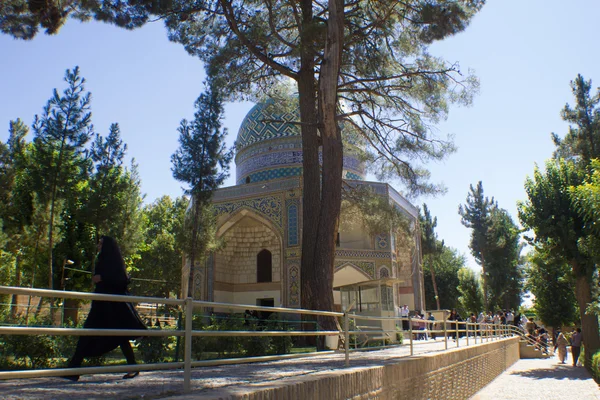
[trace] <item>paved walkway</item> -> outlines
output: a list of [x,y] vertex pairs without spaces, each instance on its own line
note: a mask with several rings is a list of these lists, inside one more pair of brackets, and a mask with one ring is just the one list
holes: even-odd
[[[87,399],[121,399],[125,400],[152,399],[186,399],[198,396],[208,398],[230,388],[252,383],[271,382],[301,375],[310,375],[344,367],[344,355],[330,353],[313,357],[269,362],[226,366],[195,368],[192,373],[192,396],[183,396],[183,371],[165,371],[143,372],[137,379],[127,380],[120,379],[123,373],[82,376],[79,382],[72,382],[57,378],[16,379],[0,382],[0,399],[51,399],[64,400]],[[595,399],[600,400],[600,391],[585,369],[558,364],[557,358],[521,360],[472,398],[472,400],[513,399],[527,400],[576,398],[580,400]],[[409,346],[375,351],[350,353],[350,369],[393,363],[409,354]],[[445,348],[442,340],[425,342],[415,342],[415,354],[441,351]],[[450,340],[448,348],[454,348],[457,344]],[[461,346],[467,343],[462,338]]]
[[521,359],[470,399],[473,400],[556,400],[574,399],[585,400],[600,399],[600,389],[584,367],[574,367],[570,364],[561,364],[555,356],[547,359]]
[[[131,380],[121,380],[123,373],[103,374],[82,376],[78,382],[72,382],[59,378],[14,379],[0,382],[0,399],[36,400],[41,399],[73,400],[78,399],[160,399],[177,398],[183,395],[183,370],[142,372],[139,377]],[[196,368],[192,372],[192,396],[211,396],[225,389],[246,384],[275,381],[302,375],[309,375],[336,369],[344,368],[344,353],[329,353],[323,355],[271,362]],[[375,351],[354,352],[350,353],[350,368],[356,368],[381,365],[397,362],[397,360],[410,354],[409,345]],[[414,354],[420,354],[444,350],[444,341],[439,339],[435,341],[421,342],[415,341]],[[449,339],[448,344],[449,348],[454,348],[457,344]],[[465,339],[461,339],[461,346],[465,345]]]

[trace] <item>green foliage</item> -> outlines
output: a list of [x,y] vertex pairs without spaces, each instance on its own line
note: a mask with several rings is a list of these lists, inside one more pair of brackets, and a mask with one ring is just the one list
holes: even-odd
[[600,383],[600,351],[597,351],[592,357],[592,362],[591,369],[594,380],[598,383]]
[[174,337],[170,336],[147,336],[139,340],[136,347],[139,352],[144,363],[159,363],[166,362],[168,353],[170,349],[170,345],[174,342]]
[[597,254],[598,234],[595,225],[594,213],[589,206],[595,202],[593,186],[595,165],[590,162],[598,156],[600,151],[599,140],[600,118],[598,112],[599,96],[590,97],[591,81],[586,81],[579,75],[571,84],[577,105],[572,109],[568,104],[563,110],[561,117],[570,124],[568,133],[562,140],[554,133],[553,138],[557,147],[554,160],[546,162],[545,172],[536,167],[533,178],[528,178],[525,184],[528,200],[519,204],[519,217],[526,228],[533,230],[536,236],[531,242],[543,246],[551,255],[568,263],[575,277],[575,296],[578,302],[583,335],[588,352],[586,365],[590,368],[591,357],[600,347],[598,319],[588,308],[597,298]]
[[471,253],[482,268],[482,284],[484,309],[491,310],[499,307],[505,309],[517,309],[521,303],[522,285],[522,272],[520,254],[522,247],[520,243],[520,231],[506,210],[500,208],[493,198],[484,197],[482,182],[480,180],[475,189],[471,184],[465,205],[459,205],[459,211],[463,225],[472,229],[470,245]]
[[[437,235],[435,231],[437,224],[437,217],[433,218],[426,204],[424,204],[422,213],[419,213],[419,219],[421,230],[421,249],[423,260],[423,265],[427,264],[427,274],[424,270],[424,275],[430,274],[431,278],[431,287],[433,291],[433,297],[435,300],[436,309],[441,309],[441,303],[439,299],[439,294],[435,270],[435,266],[444,248],[444,242],[437,239]],[[431,305],[435,302],[431,298],[431,291],[428,292],[426,287],[426,297],[425,299],[427,309],[432,309]],[[427,303],[431,306],[427,307]]]
[[[271,338],[272,350],[277,354],[288,354],[291,349],[293,344],[291,336],[275,336]],[[293,330],[284,322],[279,320],[280,316],[276,313],[274,313],[269,316],[266,326],[266,330],[277,331],[288,331]]]
[[5,335],[1,340],[4,344],[6,352],[14,357],[14,362],[18,367],[22,367],[35,369],[46,368],[54,366],[54,358],[56,354],[54,343],[51,336],[43,335]]
[[490,216],[490,227],[486,239],[489,244],[487,264],[487,282],[489,289],[489,309],[518,309],[521,303],[521,296],[523,289],[523,275],[520,254],[523,246],[520,242],[520,231],[506,210],[494,207]]
[[180,292],[181,286],[181,267],[184,243],[183,230],[185,214],[189,202],[184,196],[173,200],[168,196],[163,196],[151,204],[145,206],[143,210],[145,227],[144,244],[139,254],[140,258],[135,263],[136,271],[131,274],[133,278],[141,277],[145,279],[151,279],[157,282],[139,281],[132,281],[136,294],[141,295],[167,297],[173,295],[177,296]]
[[404,337],[403,332],[401,327],[396,327],[397,332],[396,333],[396,337],[398,344],[402,345],[404,340]]
[[480,312],[484,310],[483,297],[483,293],[479,277],[478,277],[474,271],[467,267],[459,269],[458,274],[459,284],[457,288],[460,294],[458,299],[460,306],[460,312],[467,316],[470,313],[475,313],[476,315]]
[[578,211],[569,190],[570,187],[578,186],[585,181],[585,173],[572,162],[564,160],[547,161],[545,171],[535,168],[533,178],[526,179],[525,188],[528,198],[525,202],[519,202],[519,217],[524,227],[533,230],[536,239],[529,239],[530,243],[551,241],[551,249],[558,255],[569,261],[576,260],[584,269],[579,273],[584,273],[587,264],[589,264],[589,259],[579,251],[578,243],[579,239],[586,236],[584,220]]
[[85,155],[85,146],[91,137],[93,129],[90,109],[91,93],[85,93],[85,79],[80,76],[79,67],[67,71],[64,80],[68,85],[61,96],[55,88],[41,115],[34,118],[33,129],[34,133],[31,174],[38,199],[49,208],[47,261],[49,278],[48,285],[51,289],[55,287],[56,273],[53,251],[55,243],[60,238],[54,228],[59,224],[58,217],[63,209],[72,205],[74,200],[72,194],[80,192],[80,185],[87,179],[90,165],[89,160]]
[[571,82],[571,88],[576,102],[573,108],[567,103],[561,113],[562,119],[569,124],[569,132],[562,138],[553,132],[552,138],[556,147],[554,158],[566,158],[575,160],[579,159],[585,165],[589,164],[592,159],[600,157],[600,109],[598,106],[600,102],[600,89],[598,89],[595,95],[591,96],[592,80],[586,81],[582,75],[578,74],[575,80]]
[[[231,150],[227,150],[224,141],[228,130],[222,129],[223,107],[223,98],[217,81],[211,79],[205,83],[206,91],[199,96],[195,104],[196,110],[193,121],[182,120],[178,130],[180,134],[179,139],[180,146],[171,157],[173,176],[176,180],[186,183],[189,187],[184,191],[192,197],[191,216],[185,229],[190,231],[187,250],[190,257],[189,266],[195,266],[198,260],[203,261],[215,240],[215,218],[210,206],[213,191],[219,187],[228,176],[229,166],[233,154]],[[190,267],[188,271],[187,295],[192,297],[200,295],[193,293],[194,269]]]
[[433,309],[435,305],[435,294],[431,278],[432,270],[434,270],[438,289],[439,300],[441,309],[450,309],[458,307],[458,299],[460,294],[458,290],[459,282],[458,275],[458,271],[465,266],[466,261],[464,256],[458,253],[456,249],[443,246],[440,253],[435,257],[426,257],[423,262],[423,267],[425,294],[425,303],[427,309]]
[[578,308],[574,292],[575,284],[570,266],[562,257],[556,255],[550,250],[551,244],[544,245],[540,244],[535,247],[533,252],[528,256],[526,288],[535,296],[534,305],[534,312],[545,325],[557,328],[571,325],[578,321]]
[[399,209],[389,202],[389,198],[374,193],[372,189],[358,185],[354,186],[347,185],[343,193],[341,207],[342,217],[340,221],[340,230],[344,231],[365,230],[368,234],[373,235],[379,234],[383,232],[393,232],[398,242],[397,245],[410,248],[414,246],[412,231],[407,216]]

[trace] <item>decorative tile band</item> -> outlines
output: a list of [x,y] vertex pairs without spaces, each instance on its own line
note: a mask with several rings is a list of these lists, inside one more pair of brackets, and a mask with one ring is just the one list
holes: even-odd
[[283,230],[282,205],[282,201],[280,197],[276,196],[266,196],[261,198],[249,199],[241,200],[236,202],[215,204],[216,215],[231,214],[241,208],[246,207],[254,210],[268,219],[281,231]]
[[388,251],[383,251],[361,250],[355,250],[349,249],[347,250],[336,250],[335,253],[336,257],[351,258],[373,258],[384,259],[391,258],[391,253]]
[[288,264],[288,307],[295,308],[300,306],[300,281],[300,265],[298,261],[289,261]]
[[373,262],[362,261],[350,260],[336,260],[334,266],[334,271],[337,271],[342,268],[346,266],[351,266],[357,269],[362,271],[366,274],[372,279],[376,279],[375,276],[375,263]]
[[239,185],[218,189],[215,192],[213,196],[213,202],[217,202],[229,200],[237,200],[241,197],[252,197],[269,195],[273,192],[291,190],[300,188],[300,180],[296,177],[286,179],[268,183],[268,185],[260,184],[249,184]]
[[297,200],[286,200],[287,209],[287,213],[288,235],[288,246],[297,246],[299,243],[298,237],[299,227],[298,209]]
[[302,150],[298,151],[273,151],[256,157],[250,158],[243,162],[238,162],[236,166],[236,172],[237,180],[242,180],[249,173],[271,167],[296,165],[301,166],[303,158],[302,155]]
[[[302,175],[302,167],[286,167],[282,168],[272,169],[255,173],[248,175],[251,183],[267,181],[289,177],[294,176],[298,176]],[[242,185],[245,181],[245,176],[242,180],[237,182],[238,185]]]

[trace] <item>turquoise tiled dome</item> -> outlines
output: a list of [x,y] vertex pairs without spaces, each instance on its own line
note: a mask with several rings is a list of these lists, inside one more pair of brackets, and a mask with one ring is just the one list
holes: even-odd
[[299,122],[300,119],[298,111],[288,111],[281,107],[277,107],[272,99],[265,101],[254,106],[248,113],[244,119],[239,130],[236,143],[236,147],[238,154],[251,145],[268,140],[287,137],[301,137],[300,126],[288,122]]
[[[242,122],[236,141],[236,184],[252,183],[292,177],[302,175],[302,152],[301,129],[297,123],[300,119],[298,110],[278,104],[272,98],[254,106],[248,113]],[[343,177],[347,179],[364,179],[364,165],[356,155],[351,152],[346,152],[344,159],[344,166]]]

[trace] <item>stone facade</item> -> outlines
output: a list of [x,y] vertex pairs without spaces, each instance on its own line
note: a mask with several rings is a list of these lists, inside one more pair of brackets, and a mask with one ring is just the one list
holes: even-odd
[[[256,105],[248,114],[241,125],[236,144],[236,186],[217,190],[213,198],[218,224],[217,235],[224,240],[224,248],[212,256],[205,265],[195,267],[195,298],[217,302],[283,306],[297,308],[301,306],[300,273],[302,223],[302,150],[299,126],[291,122],[298,120],[297,113],[278,110],[272,101]],[[394,289],[395,304],[409,304],[412,309],[422,309],[422,276],[418,243],[420,239],[416,228],[410,246],[398,246],[391,231],[370,236],[361,229],[340,231],[335,263],[334,288],[339,281],[345,284],[390,277],[403,279]],[[366,185],[376,194],[385,197],[405,214],[414,227],[418,224],[418,210],[387,184],[364,181],[364,168],[354,144],[347,144],[344,157],[343,174],[348,185],[357,187]],[[271,256],[268,262],[271,269],[270,282],[258,282],[259,253]]]

